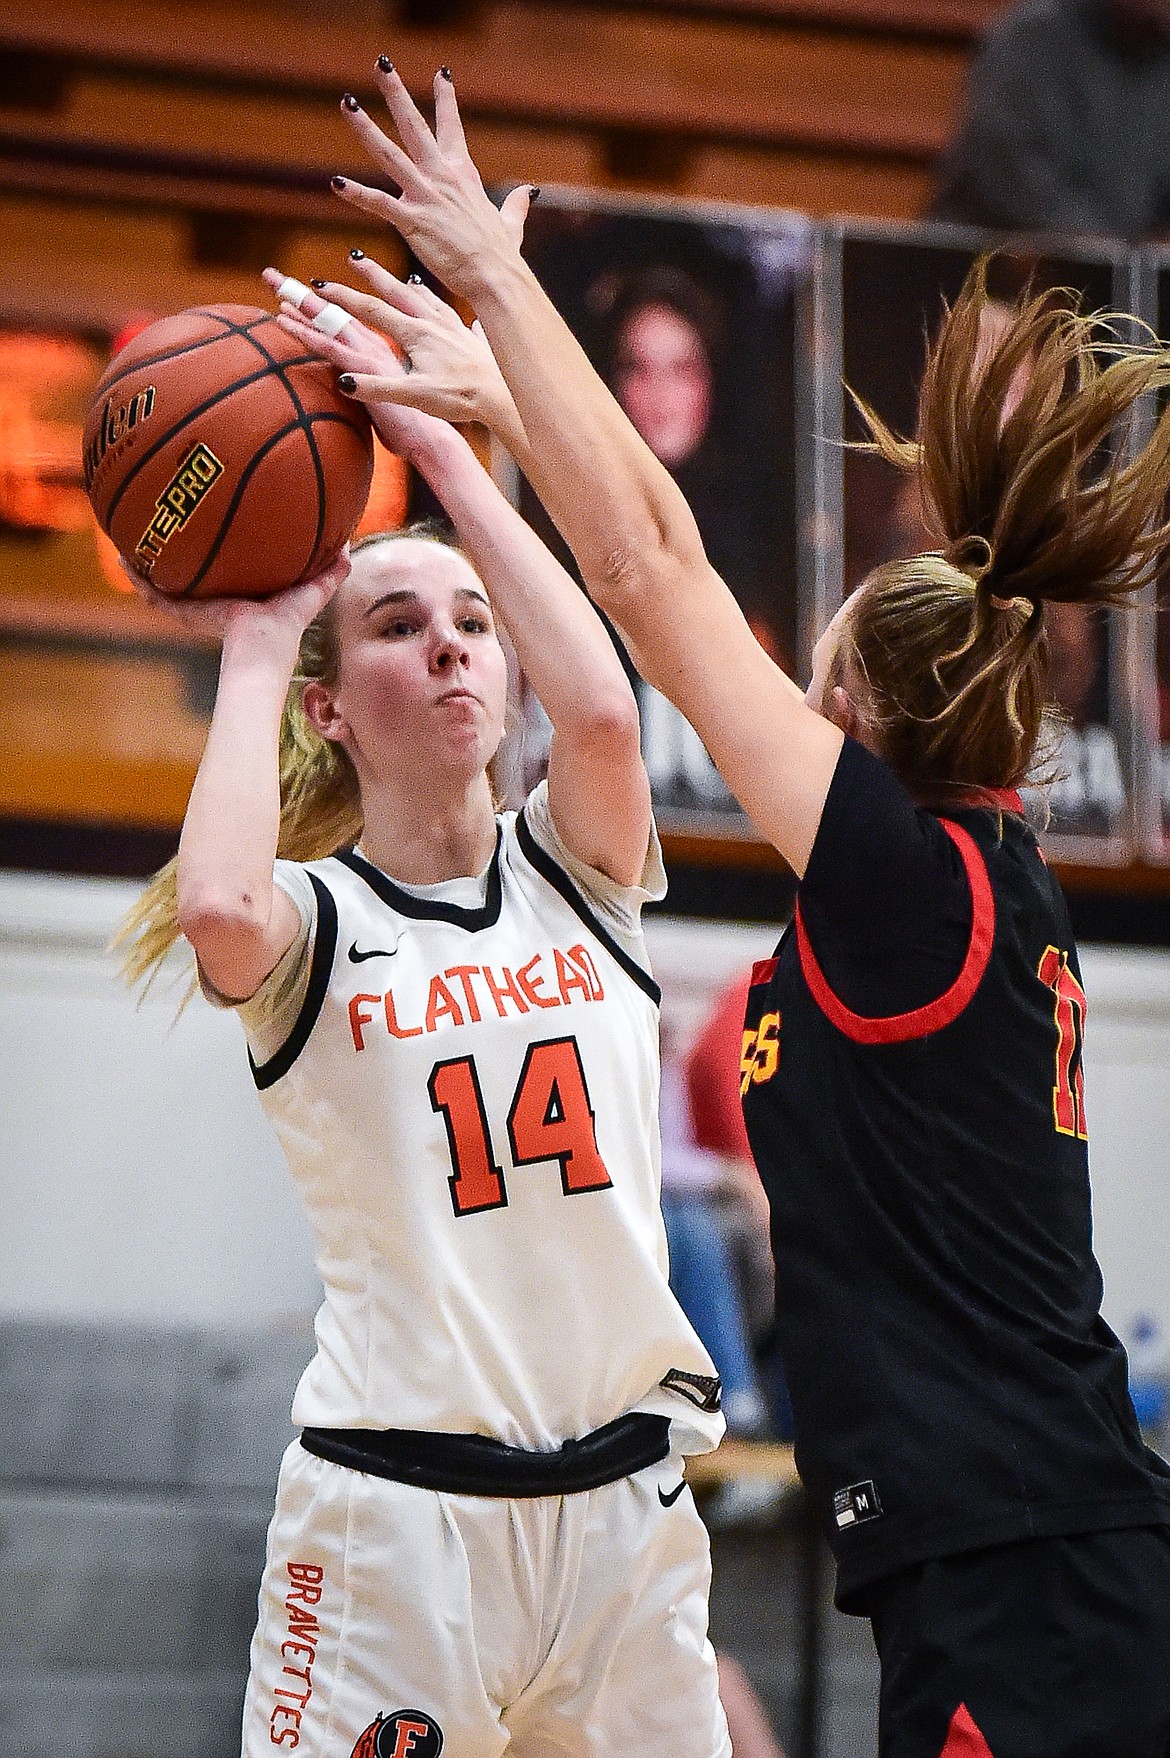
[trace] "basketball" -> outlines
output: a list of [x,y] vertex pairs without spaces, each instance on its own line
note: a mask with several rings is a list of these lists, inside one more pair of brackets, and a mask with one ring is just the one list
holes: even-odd
[[337,391],[333,371],[282,330],[273,315],[258,308],[225,304],[189,309],[150,325],[112,359],[96,388],[84,427],[83,466],[86,489],[98,522],[130,565],[170,597],[266,596],[317,573],[334,558],[361,518],[369,492],[373,459],[371,427],[364,409]]

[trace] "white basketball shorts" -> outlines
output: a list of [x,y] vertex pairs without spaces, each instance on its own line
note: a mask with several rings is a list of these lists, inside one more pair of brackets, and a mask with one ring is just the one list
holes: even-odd
[[308,1453],[296,1442],[285,1453],[268,1544],[244,1715],[243,1758],[273,1758],[274,1750],[312,1758],[554,1758],[731,1758],[707,1625],[710,1564],[707,1536],[674,1456],[610,1485],[569,1496],[509,1500],[437,1493],[335,1465]]

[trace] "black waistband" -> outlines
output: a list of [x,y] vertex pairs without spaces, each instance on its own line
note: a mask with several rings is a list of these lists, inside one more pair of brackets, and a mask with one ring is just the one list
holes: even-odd
[[635,1412],[619,1418],[576,1441],[570,1440],[552,1452],[529,1451],[480,1435],[429,1431],[306,1428],[299,1437],[306,1450],[330,1462],[422,1488],[450,1493],[507,1498],[556,1496],[587,1491],[614,1482],[665,1458],[669,1451],[669,1420],[664,1416]]

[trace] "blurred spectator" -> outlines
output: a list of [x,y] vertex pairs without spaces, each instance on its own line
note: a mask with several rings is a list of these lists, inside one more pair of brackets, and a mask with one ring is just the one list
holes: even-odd
[[695,1144],[718,1159],[724,1175],[721,1222],[737,1275],[757,1372],[775,1434],[782,1439],[792,1438],[791,1411],[787,1388],[774,1337],[775,1278],[771,1247],[769,1205],[750,1150],[742,1113],[740,1060],[750,972],[745,971],[725,989],[689,1048],[684,1067]]
[[769,1235],[770,1218],[767,1200],[751,1152],[743,1119],[740,1089],[740,1059],[749,975],[746,971],[723,992],[713,1011],[691,1045],[684,1065],[690,1113],[697,1146],[718,1158],[723,1172],[726,1208],[725,1227],[737,1262],[750,1331],[758,1342],[771,1327],[774,1299],[774,1277]]
[[1024,0],[991,28],[970,73],[964,116],[956,139],[943,160],[932,217],[1004,229],[1145,238],[1170,229],[1170,148],[1165,127],[1170,104],[1170,0]]
[[723,1227],[718,1200],[724,1176],[721,1158],[695,1145],[683,1072],[664,1040],[660,1105],[662,1145],[662,1205],[669,1247],[671,1287],[711,1355],[723,1383],[723,1406],[730,1434],[740,1438],[760,1438],[769,1432],[766,1407],[756,1376],[735,1267]]

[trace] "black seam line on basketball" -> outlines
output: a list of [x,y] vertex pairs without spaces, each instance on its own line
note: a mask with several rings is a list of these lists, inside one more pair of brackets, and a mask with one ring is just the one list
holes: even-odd
[[[303,357],[283,363],[251,333],[261,320],[252,318],[244,324],[239,324],[220,313],[203,310],[203,314],[224,325],[223,336],[237,335],[251,344],[267,364],[268,373],[279,380],[289,397],[297,418],[296,424],[304,434],[313,464],[317,487],[317,518],[316,529],[305,566],[296,577],[296,583],[312,575],[323,535],[326,510],[324,472],[315,438],[307,421],[307,413],[285,370],[285,366],[302,365],[308,360],[316,364],[316,356]],[[205,560],[203,569],[179,596],[188,595],[205,575],[210,560]],[[221,528],[216,547],[216,554],[225,534]]]
[[[229,331],[222,330],[215,335],[201,338],[179,348],[169,349],[152,356],[134,361],[107,381],[102,390],[103,401],[113,387],[132,374],[141,370],[148,371],[153,366],[183,357],[221,341]],[[224,322],[220,314],[201,308],[195,308],[196,314]],[[263,313],[251,320],[246,328],[266,320],[271,314]]]
[[240,327],[236,333],[243,335],[260,354],[268,360],[275,374],[283,385],[296,411],[310,451],[317,483],[317,519],[316,532],[305,567],[298,579],[303,578],[314,566],[324,533],[326,513],[326,494],[324,470],[316,440],[307,421],[307,412],[297,392],[274,355],[254,335]]
[[[159,437],[139,458],[123,479],[111,500],[105,515],[107,531],[126,491],[146,465],[187,426],[204,415],[219,403],[236,392],[270,375],[272,369],[266,366],[256,372],[234,381],[229,387],[222,388],[200,405],[184,414],[182,419]],[[299,365],[317,361],[315,356],[307,354],[288,364]]]
[[189,597],[206,576],[218,555],[247,487],[259,465],[283,439],[302,429],[302,424],[294,419],[274,434],[253,454],[238,480],[230,501],[223,515],[215,537],[200,567],[181,590],[169,595],[178,599]]
[[477,908],[458,905],[440,900],[418,898],[398,886],[383,872],[352,850],[341,850],[335,857],[366,883],[379,899],[398,913],[417,919],[440,920],[473,932],[494,926],[498,920],[502,901],[500,865],[502,834],[497,827],[496,844],[488,877],[487,893],[484,905]]
[[[307,418],[310,428],[318,422],[331,422],[345,426],[359,438],[364,440],[366,435],[362,428],[340,412],[323,410],[315,412]],[[311,578],[320,570],[321,564],[314,551],[305,567],[291,584],[298,585]]]
[[[199,570],[181,591],[170,595],[177,598],[188,597],[202,581],[216,558],[226,538],[228,528],[237,511],[244,492],[255,470],[276,444],[296,431],[305,431],[304,421],[292,420],[274,435],[252,458],[239,479],[212,545]],[[337,422],[352,428],[352,424],[341,413],[322,411],[306,418],[309,423],[319,420]],[[289,584],[296,585],[310,577],[316,550],[314,545],[305,569]]]
[[597,918],[569,876],[536,842],[522,809],[516,819],[517,840],[522,853],[539,875],[557,892],[590,930],[623,970],[649,997],[656,1006],[661,1005],[661,989],[653,977],[628,954]]
[[317,909],[316,933],[305,996],[296,1020],[283,1045],[263,1065],[257,1065],[249,1049],[249,1065],[257,1090],[265,1090],[289,1072],[303,1049],[320,1014],[327,993],[335,956],[338,932],[338,915],[335,901],[329,889],[316,874],[309,872],[308,876],[316,899]]

